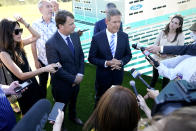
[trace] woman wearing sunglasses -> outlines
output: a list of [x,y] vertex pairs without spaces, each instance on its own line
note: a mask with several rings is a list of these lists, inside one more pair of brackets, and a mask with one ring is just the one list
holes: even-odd
[[[23,48],[26,45],[36,41],[40,36],[39,35],[35,30],[20,17],[17,17],[17,21],[13,21],[5,19],[1,20],[0,25],[0,61],[2,65],[4,65],[10,73],[12,80],[16,80],[20,83],[22,83],[30,79],[33,83],[28,86],[28,90],[23,93],[22,92],[22,97],[18,99],[19,105],[21,109],[23,115],[30,109],[32,105],[38,101],[40,98],[41,100],[40,94],[42,93],[38,84],[34,76],[35,76],[44,72],[48,72],[55,73],[55,69],[54,68],[58,66],[56,64],[52,64],[34,71],[31,71],[30,67],[27,60],[25,52]],[[23,24],[28,30],[31,34],[32,36],[26,39],[21,39],[21,37],[23,30],[20,26],[19,22]],[[0,66],[1,70],[2,66]]]

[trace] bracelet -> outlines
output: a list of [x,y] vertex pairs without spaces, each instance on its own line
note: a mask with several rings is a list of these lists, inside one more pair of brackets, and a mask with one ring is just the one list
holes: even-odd
[[29,28],[30,26],[30,24],[27,24],[26,28]]

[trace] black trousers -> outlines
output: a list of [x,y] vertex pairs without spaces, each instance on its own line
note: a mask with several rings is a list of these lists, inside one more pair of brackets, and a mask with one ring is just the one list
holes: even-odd
[[68,107],[69,111],[69,119],[73,119],[77,117],[76,108],[77,98],[79,91],[79,85],[77,85],[71,88],[75,88],[75,89],[70,99],[68,105],[69,103],[69,109]]
[[107,83],[102,84],[98,83],[95,79],[95,93],[96,91],[95,98],[95,103],[94,107],[95,109],[100,99],[105,92],[113,85],[120,85],[123,83],[121,82],[116,82],[110,81],[112,82],[105,84]]
[[101,85],[103,86],[98,85],[97,81],[95,81],[95,92],[96,90],[95,99],[95,103],[94,107],[95,109],[101,97],[107,90],[108,89],[110,88],[112,84],[110,85]]
[[[49,73],[47,72],[43,72],[45,73],[40,73],[42,74],[38,75],[39,79],[39,84],[41,88],[41,92],[42,96],[40,97],[45,98],[46,98],[47,94],[47,84]],[[41,62],[41,60],[39,60],[40,63],[42,67],[43,67],[47,66]]]
[[[159,74],[157,69],[153,67],[153,76],[151,81],[150,86],[154,88],[157,82],[159,75]],[[162,90],[170,81],[168,78],[164,77],[163,76],[162,85]]]
[[68,111],[69,120],[70,119],[75,119],[77,116],[76,110],[77,98],[79,91],[80,88],[79,85],[77,85],[73,87],[68,87],[74,89],[70,92],[71,91],[66,91],[69,92],[70,96],[66,99],[62,98],[61,96],[65,94],[63,92],[59,92],[57,93],[54,86],[53,88],[52,86],[52,93],[54,98],[56,102],[61,102],[65,104],[64,109],[63,109],[65,113],[67,106],[68,108],[69,113]]

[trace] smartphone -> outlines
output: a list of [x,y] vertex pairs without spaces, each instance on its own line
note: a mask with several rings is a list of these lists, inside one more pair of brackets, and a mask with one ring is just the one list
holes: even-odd
[[56,71],[63,66],[58,62],[55,64],[58,66],[53,68],[56,70]]
[[27,81],[26,81],[23,83],[19,85],[21,86],[14,88],[14,90],[17,94],[18,93],[22,90],[29,86],[32,82],[33,81],[29,80]]
[[48,120],[50,121],[54,121],[55,123],[56,119],[56,118],[58,114],[58,109],[60,109],[62,111],[65,105],[64,103],[59,102],[55,102],[55,103],[49,115]]

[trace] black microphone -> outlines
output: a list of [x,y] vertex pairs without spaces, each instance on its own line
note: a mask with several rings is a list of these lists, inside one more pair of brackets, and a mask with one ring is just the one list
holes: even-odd
[[82,36],[83,32],[88,31],[90,29],[86,29],[82,30],[78,30],[79,37],[80,36]]
[[140,46],[139,49],[137,44],[132,44],[132,47],[137,50],[140,50]]
[[144,55],[150,58],[151,61],[153,61],[155,67],[158,67],[159,66],[159,62],[155,60],[155,59],[150,56],[150,52],[144,49],[146,48],[142,47],[140,48]]
[[[155,67],[158,67],[159,66],[159,62],[155,60],[155,59],[150,56],[150,52],[146,50],[145,51],[145,47],[140,47],[140,46],[136,44],[132,44],[132,46],[134,49],[141,50],[143,54],[147,57],[149,57],[151,61],[153,61]],[[148,60],[148,59],[147,58],[147,60]]]
[[90,30],[88,29],[85,29],[83,30],[80,31],[83,32]]
[[46,123],[48,119],[48,115],[51,109],[51,103],[46,99],[42,99],[40,100],[34,104],[31,108],[17,124],[12,131],[42,131],[45,126]]
[[151,87],[150,86],[143,78],[142,78],[140,73],[134,68],[132,68],[130,72],[132,73],[130,74],[134,77],[132,78],[138,78],[146,85],[148,89],[155,89]]
[[137,97],[138,95],[138,94],[137,90],[135,86],[135,81],[131,80],[130,83],[131,88],[132,87],[134,92]]

